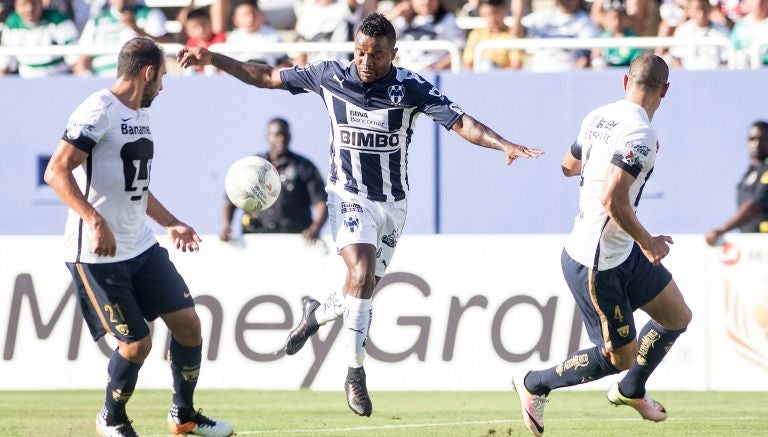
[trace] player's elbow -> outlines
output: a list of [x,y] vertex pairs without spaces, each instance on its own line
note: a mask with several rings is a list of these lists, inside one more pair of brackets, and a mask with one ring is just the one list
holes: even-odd
[[52,163],[54,162],[49,162],[45,170],[43,178],[47,185],[53,185],[53,184],[56,179],[58,173],[56,169],[56,166]]
[[569,167],[565,165],[561,165],[561,169],[563,173],[566,177],[571,177],[580,174],[579,170],[574,168]]
[[611,216],[613,216],[616,210],[617,202],[614,196],[609,194],[602,195],[600,200],[603,207],[606,212]]

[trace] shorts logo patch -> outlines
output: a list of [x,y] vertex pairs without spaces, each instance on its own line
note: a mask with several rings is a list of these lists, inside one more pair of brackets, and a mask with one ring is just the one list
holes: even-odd
[[629,325],[625,325],[623,326],[622,326],[617,329],[618,334],[623,338],[628,336],[630,331],[630,329]]
[[117,324],[119,325],[115,325],[115,330],[121,334],[126,336],[129,335],[129,330],[128,325],[124,324]]
[[345,214],[351,212],[363,213],[363,209],[361,205],[355,203],[347,202],[342,202],[340,206],[340,210],[341,214]]
[[399,237],[398,231],[395,229],[389,234],[382,237],[381,242],[394,249],[396,245]]
[[359,229],[360,219],[355,215],[351,215],[347,217],[346,217],[343,222],[345,227],[350,233],[354,233],[355,232]]

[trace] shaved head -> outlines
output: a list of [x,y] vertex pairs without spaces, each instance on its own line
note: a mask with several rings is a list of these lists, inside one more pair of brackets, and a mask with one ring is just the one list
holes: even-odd
[[632,61],[628,74],[629,84],[648,89],[655,89],[660,88],[667,84],[669,73],[669,68],[665,61],[659,56],[652,54],[643,54]]

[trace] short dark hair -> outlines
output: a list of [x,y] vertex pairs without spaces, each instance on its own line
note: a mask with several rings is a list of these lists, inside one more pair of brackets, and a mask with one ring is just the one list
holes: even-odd
[[186,18],[188,20],[210,20],[210,15],[206,8],[196,8],[189,11]]
[[117,72],[118,76],[134,77],[138,75],[142,68],[149,65],[159,69],[164,61],[164,51],[156,42],[151,39],[144,37],[134,37],[123,45],[118,56],[118,68]]
[[251,6],[256,9],[260,9],[259,8],[257,0],[236,0],[232,6],[232,11],[233,11],[242,5],[247,5]]
[[654,89],[662,87],[667,84],[669,73],[669,68],[666,62],[659,56],[652,54],[643,54],[633,60],[630,66],[628,76],[631,83],[641,86],[645,88]]
[[768,121],[762,120],[757,120],[750,126],[758,129],[765,135],[768,135]]
[[268,127],[274,124],[280,125],[284,130],[289,131],[290,131],[290,127],[288,121],[283,118],[279,117],[275,117],[275,118],[270,119],[268,123]]
[[358,29],[358,32],[373,38],[381,37],[384,36],[393,48],[396,41],[396,31],[391,23],[383,14],[374,12],[365,17]]
[[479,4],[482,5],[487,5],[493,7],[506,7],[508,1],[504,0],[480,0]]

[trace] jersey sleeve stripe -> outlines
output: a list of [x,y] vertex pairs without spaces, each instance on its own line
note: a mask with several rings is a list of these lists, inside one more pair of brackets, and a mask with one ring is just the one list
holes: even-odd
[[95,146],[96,145],[96,141],[82,134],[75,139],[69,138],[66,132],[62,135],[62,139],[72,145],[78,149],[82,151],[90,154]]
[[570,146],[570,151],[572,155],[575,159],[580,160],[582,159],[582,148],[580,144],[576,141]]
[[627,164],[623,159],[622,154],[615,154],[611,161],[612,164],[622,169],[636,178],[639,174],[641,170],[640,166]]

